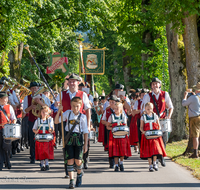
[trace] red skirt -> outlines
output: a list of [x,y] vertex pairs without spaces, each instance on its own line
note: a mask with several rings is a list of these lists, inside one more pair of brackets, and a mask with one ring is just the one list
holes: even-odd
[[47,159],[52,160],[54,159],[54,146],[53,148],[54,143],[53,140],[49,142],[40,142],[36,141],[35,144],[35,159],[38,160],[43,160]]
[[138,135],[137,120],[139,118],[138,114],[134,116],[132,116],[132,117],[130,125],[130,132],[129,139],[130,145],[137,145],[138,141],[139,143]]
[[109,137],[109,157],[124,157],[122,156],[130,157],[131,155],[131,150],[129,140],[127,136],[124,138],[113,138],[113,136],[112,132],[110,132]]
[[105,127],[102,123],[101,120],[102,122],[102,116],[101,118],[99,126],[99,129],[98,142],[104,142],[104,131]]
[[168,156],[166,154],[166,152],[164,146],[164,144],[162,138],[163,137],[160,137],[156,139],[146,139],[145,135],[143,134],[142,133],[141,141],[140,154],[140,158],[149,158],[155,155],[162,155],[164,157]]

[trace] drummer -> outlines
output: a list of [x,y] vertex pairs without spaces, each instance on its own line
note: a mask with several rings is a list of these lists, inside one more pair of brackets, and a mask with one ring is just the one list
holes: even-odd
[[[36,109],[36,106],[32,100],[32,98],[39,89],[39,84],[36,82],[31,82],[29,87],[32,94],[27,96],[24,98],[23,107],[23,111],[27,113],[29,113],[28,118],[29,133],[30,147],[30,163],[33,164],[35,163],[35,147],[34,136],[34,132],[32,130],[34,123],[37,118],[34,114],[33,116],[32,110]],[[40,94],[38,98],[34,98],[34,101],[42,106],[46,106],[50,107],[50,101],[44,94]],[[44,103],[40,100],[43,99],[44,101]]]
[[[8,96],[6,92],[0,92],[0,128],[0,171],[2,170],[4,161],[5,161],[6,164],[4,165],[9,169],[11,169],[10,157],[9,153],[11,148],[11,142],[10,140],[6,140],[6,145],[8,146],[5,146],[3,138],[3,131],[4,125],[10,122],[12,123],[16,123],[16,118],[13,107],[8,104]],[[3,148],[4,146],[4,150]]]
[[[143,99],[143,105],[144,105],[148,102],[149,102],[153,103],[154,107],[153,111],[161,118],[170,119],[174,108],[170,97],[168,92],[164,91],[161,90],[161,84],[162,82],[157,78],[153,78],[151,82],[151,86],[152,92],[145,95]],[[163,140],[165,147],[167,142],[168,132],[164,132],[163,135]],[[165,162],[164,158],[161,155],[161,165],[164,166],[166,165]],[[168,107],[169,111],[168,116],[166,113],[166,106]],[[145,108],[143,108],[143,111],[145,111]]]

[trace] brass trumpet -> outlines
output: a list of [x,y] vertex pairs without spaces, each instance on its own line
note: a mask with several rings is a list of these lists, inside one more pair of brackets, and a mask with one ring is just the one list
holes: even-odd
[[[41,86],[37,92],[36,92],[32,98],[32,104],[36,105],[36,109],[32,110],[32,114],[35,116],[39,117],[39,114],[38,113],[41,108],[41,105],[36,103],[34,100],[34,99],[37,95],[41,94],[46,90],[44,86],[42,86],[42,88]],[[43,98],[42,97],[41,100],[44,104],[45,102]]]
[[17,88],[21,87],[21,84],[16,81],[17,80],[10,77],[7,77],[7,79],[12,86],[12,90],[16,90]]

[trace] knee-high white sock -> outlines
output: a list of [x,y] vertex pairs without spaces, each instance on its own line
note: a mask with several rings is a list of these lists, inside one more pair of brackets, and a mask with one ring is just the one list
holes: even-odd
[[45,165],[49,165],[48,160],[49,159],[45,159]]

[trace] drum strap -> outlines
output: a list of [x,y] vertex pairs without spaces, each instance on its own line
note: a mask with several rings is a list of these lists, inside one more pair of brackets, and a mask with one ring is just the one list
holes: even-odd
[[[80,129],[80,121],[81,113],[79,113],[79,115],[77,119],[73,125],[71,129],[70,129],[65,137],[65,144],[67,144],[69,139],[72,132],[75,128],[78,123],[79,127],[79,131]],[[69,119],[71,112],[69,113],[68,122],[68,130],[69,128]]]
[[10,121],[5,110],[0,106],[0,109],[4,114],[8,122],[10,122]]
[[160,115],[159,109],[158,111],[158,107],[153,94],[152,93],[152,98],[154,103],[155,109],[156,107],[157,114],[159,118],[163,115],[164,112],[166,112],[166,108]]

